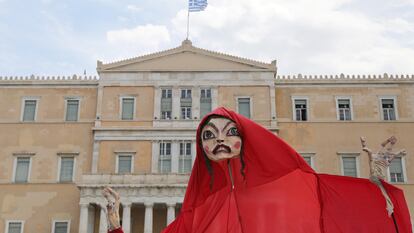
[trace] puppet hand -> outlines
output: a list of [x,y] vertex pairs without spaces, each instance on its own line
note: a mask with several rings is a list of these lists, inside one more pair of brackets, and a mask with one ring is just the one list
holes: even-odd
[[119,194],[109,187],[108,186],[103,189],[102,193],[105,198],[107,201],[106,210],[108,222],[108,230],[113,230],[119,228],[120,226],[119,208],[120,204],[120,198]]

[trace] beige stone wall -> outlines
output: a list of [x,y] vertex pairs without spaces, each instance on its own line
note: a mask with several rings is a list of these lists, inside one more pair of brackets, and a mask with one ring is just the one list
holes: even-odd
[[346,96],[351,97],[354,117],[354,121],[380,121],[381,117],[379,96],[397,96],[397,105],[399,120],[404,121],[414,119],[414,111],[412,107],[414,103],[414,86],[405,84],[387,85],[356,85],[319,85],[293,86],[278,86],[276,89],[276,105],[278,121],[292,121],[292,96],[301,96],[308,97],[310,109],[309,114],[309,121],[336,121],[337,117],[336,112],[336,96]]
[[221,86],[218,90],[218,106],[226,107],[233,110],[233,111],[237,111],[237,97],[251,97],[251,104],[252,114],[251,118],[257,122],[265,125],[269,125],[271,117],[270,108],[270,94],[269,87],[261,86]]
[[115,170],[116,158],[117,152],[125,151],[132,152],[136,152],[134,159],[134,173],[137,174],[151,173],[152,147],[152,143],[149,141],[102,141],[100,147],[98,167],[98,173],[115,173],[116,169]]
[[[120,127],[137,126],[151,126],[154,114],[154,87],[126,87],[108,86],[103,88],[102,108],[102,112],[101,117],[102,121],[102,126],[116,126]],[[133,121],[129,121],[121,120],[120,115],[121,102],[120,99],[123,96],[132,96],[136,97],[135,108],[135,118]]]
[[0,215],[0,228],[2,232],[5,227],[6,220],[24,220],[25,232],[52,232],[52,228],[53,220],[70,220],[70,233],[77,233],[79,222],[79,191],[75,184],[0,184]]

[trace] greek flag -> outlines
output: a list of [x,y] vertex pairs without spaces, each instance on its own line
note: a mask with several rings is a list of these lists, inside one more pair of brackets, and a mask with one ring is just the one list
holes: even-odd
[[193,12],[202,11],[207,7],[207,0],[189,0],[189,12]]

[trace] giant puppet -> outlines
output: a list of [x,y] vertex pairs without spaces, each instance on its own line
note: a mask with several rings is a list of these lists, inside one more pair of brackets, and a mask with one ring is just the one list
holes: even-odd
[[[287,233],[372,233],[376,232],[397,233],[412,233],[409,213],[402,191],[380,179],[375,183],[365,179],[315,173],[295,150],[271,132],[239,114],[224,108],[218,108],[202,120],[197,131],[197,154],[188,185],[181,212],[174,222],[167,226],[162,233],[270,233],[274,232]],[[119,195],[110,188],[105,188],[104,193],[109,201],[108,207],[109,231],[113,233],[119,233],[123,231],[119,224]],[[383,195],[384,191],[393,205],[393,213],[389,216],[386,209],[387,202]],[[385,191],[379,189],[378,181]]]

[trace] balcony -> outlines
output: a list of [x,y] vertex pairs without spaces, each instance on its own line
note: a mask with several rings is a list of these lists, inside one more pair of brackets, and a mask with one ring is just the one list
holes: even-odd
[[189,180],[189,174],[177,174],[173,173],[173,174],[113,174],[83,174],[79,183],[78,181],[78,186],[83,187],[99,187],[107,185],[118,187],[128,186],[129,187],[186,187]]

